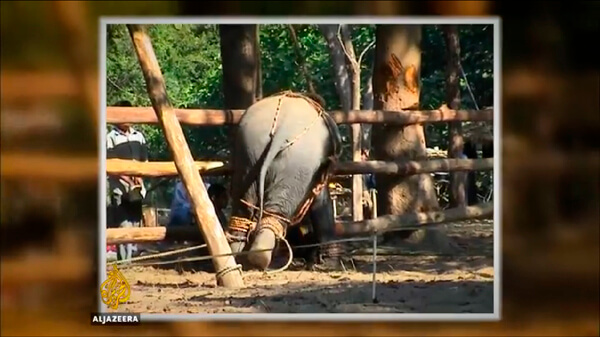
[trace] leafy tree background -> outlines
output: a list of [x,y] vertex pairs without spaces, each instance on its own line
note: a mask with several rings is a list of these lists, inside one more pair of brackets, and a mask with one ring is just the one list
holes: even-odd
[[[219,108],[223,107],[222,74],[218,27],[214,25],[171,24],[150,26],[149,31],[155,52],[165,78],[169,96],[173,105],[179,108]],[[461,63],[474,95],[476,105],[466,89],[466,81],[461,79],[462,108],[493,106],[493,30],[491,25],[463,25],[459,27],[461,53]],[[135,106],[150,106],[143,77],[125,25],[109,25],[107,37],[107,105],[122,100],[129,100]],[[264,97],[283,90],[307,91],[306,79],[299,70],[289,30],[286,25],[259,25],[263,89]],[[446,65],[445,46],[441,28],[435,24],[423,27],[421,82],[421,108],[434,109],[444,103],[445,69]],[[326,43],[318,28],[312,25],[303,25],[296,31],[311,76],[318,93],[324,97],[327,110],[340,109],[340,104],[336,92]],[[223,145],[227,136],[227,127],[198,127],[182,126],[193,156],[197,160],[224,160],[229,152]],[[148,141],[151,161],[172,159],[162,132],[158,126],[138,125]],[[447,148],[447,124],[427,124],[427,147]],[[375,39],[375,25],[355,25],[353,29],[354,50],[361,51]],[[152,192],[150,202],[159,207],[168,207],[172,194],[173,184],[168,182]],[[361,67],[362,91],[371,72],[373,53],[372,48],[365,56]],[[345,144],[343,160],[351,160],[348,126],[340,126]],[[211,178],[209,182],[223,181],[227,177]],[[148,184],[152,185],[165,180],[149,179]]]

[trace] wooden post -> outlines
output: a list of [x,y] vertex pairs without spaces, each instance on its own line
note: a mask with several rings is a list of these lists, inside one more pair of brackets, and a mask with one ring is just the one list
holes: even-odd
[[169,102],[163,77],[150,40],[143,26],[139,25],[128,25],[128,27],[145,80],[149,97],[164,133],[165,137],[173,155],[175,164],[185,186],[198,223],[210,253],[213,257],[213,262],[217,275],[217,284],[231,288],[244,286],[240,268],[236,268],[236,262],[233,256],[229,255],[231,251],[201,177],[197,172],[190,150],[186,141],[180,124]]
[[156,208],[152,207],[148,207],[144,206],[142,209],[142,216],[143,220],[142,222],[144,227],[154,227],[158,226],[157,219],[157,212]]
[[[447,59],[446,74],[446,102],[450,109],[459,109],[461,98],[459,85],[460,49],[458,27],[455,25],[449,25],[444,27],[444,35],[446,46],[446,55]],[[465,188],[467,175],[463,172],[452,172],[450,182],[451,187],[450,192],[450,207],[463,207],[467,205]],[[449,135],[448,158],[461,158],[463,151],[464,142],[462,134],[462,123],[459,121],[449,123]]]

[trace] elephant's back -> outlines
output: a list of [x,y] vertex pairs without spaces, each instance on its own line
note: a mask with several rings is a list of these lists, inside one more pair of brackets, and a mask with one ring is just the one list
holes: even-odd
[[[258,160],[271,140],[271,132],[275,122],[275,133],[283,135],[286,142],[291,142],[293,145],[286,148],[285,152],[271,165],[282,165],[287,168],[292,161],[294,170],[303,167],[310,167],[309,171],[320,165],[323,159],[329,155],[332,146],[330,130],[325,123],[325,119],[319,115],[319,107],[314,105],[313,102],[302,97],[292,96],[270,96],[255,103],[247,109],[239,123],[237,137],[242,149],[248,153],[251,160]],[[275,115],[279,108],[279,113],[276,120]]]
[[325,125],[321,122],[314,123],[314,119],[318,117],[318,106],[316,106],[309,100],[299,96],[291,96],[281,97],[284,95],[277,95],[264,98],[250,106],[243,115],[239,125],[241,129],[251,127],[253,131],[258,131],[258,129],[264,129],[267,133],[271,130],[277,111],[279,111],[277,118],[277,127],[284,125],[288,132],[296,129],[301,130],[312,124],[311,128],[314,127],[318,128]]

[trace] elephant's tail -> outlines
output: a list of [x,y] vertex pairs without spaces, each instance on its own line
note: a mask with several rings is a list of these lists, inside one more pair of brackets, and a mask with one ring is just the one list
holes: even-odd
[[259,175],[258,187],[259,205],[259,213],[257,219],[256,227],[259,228],[262,219],[264,207],[264,195],[265,183],[266,175],[267,171],[274,159],[284,146],[286,142],[286,134],[284,133],[275,131],[275,132],[269,143],[267,145],[267,153],[262,164]]

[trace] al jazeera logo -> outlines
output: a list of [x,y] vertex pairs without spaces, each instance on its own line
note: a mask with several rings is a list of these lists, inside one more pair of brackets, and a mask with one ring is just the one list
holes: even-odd
[[[108,309],[117,310],[120,304],[126,303],[129,299],[131,292],[131,288],[125,277],[124,277],[115,264],[112,265],[112,270],[108,272],[107,279],[101,284],[100,289],[101,301],[106,305]],[[108,313],[93,313],[91,316],[92,325],[134,325],[140,323],[140,315],[138,314],[113,312],[115,313],[106,312]]]

